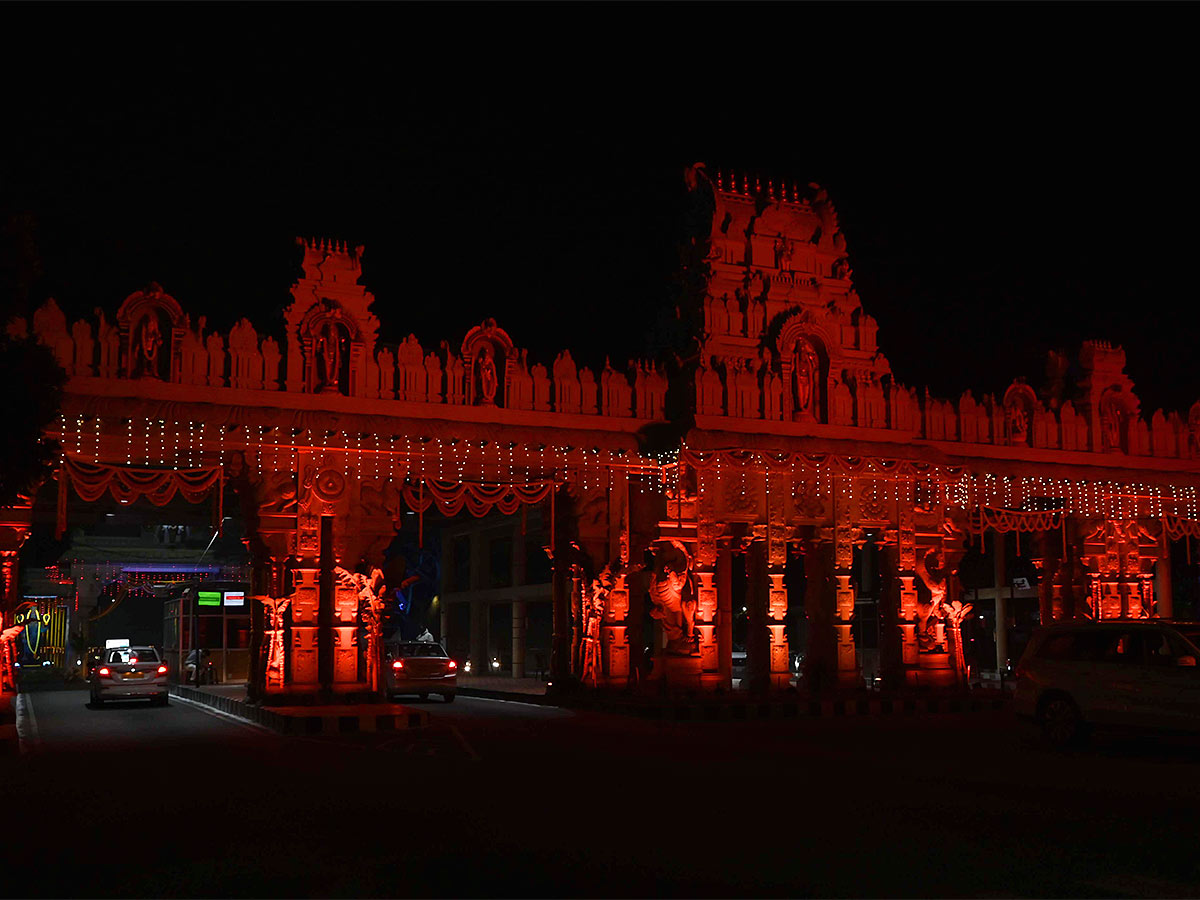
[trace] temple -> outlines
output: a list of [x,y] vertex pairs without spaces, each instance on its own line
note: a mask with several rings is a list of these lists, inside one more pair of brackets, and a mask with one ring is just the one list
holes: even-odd
[[[1200,534],[1200,401],[1185,414],[1142,411],[1120,347],[1094,340],[1079,349],[1077,379],[1057,357],[1040,390],[1017,377],[1003,394],[938,399],[896,380],[854,284],[850,258],[832,201],[816,184],[799,189],[691,168],[687,179],[704,217],[696,243],[703,289],[697,311],[699,360],[679,373],[652,359],[591,371],[564,349],[554,359],[533,360],[502,325],[503,308],[453,341],[380,344],[373,296],[361,282],[361,249],[326,240],[302,240],[303,275],[293,287],[283,335],[262,334],[248,318],[219,334],[156,284],[129,295],[114,313],[69,323],[52,299],[28,321],[9,321],[9,334],[33,333],[70,373],[61,418],[50,435],[63,446],[56,483],[59,533],[67,526],[68,497],[165,504],[177,495],[213,506],[215,528],[236,502],[252,564],[250,693],[260,699],[378,691],[383,551],[410,512],[424,521],[522,515],[543,533],[552,617],[551,678],[587,690],[717,691],[731,688],[735,620],[744,606],[745,686],[763,692],[788,688],[798,656],[810,689],[861,685],[864,633],[855,617],[865,580],[872,581],[878,677],[887,686],[960,683],[967,676],[962,627],[973,606],[959,571],[969,555],[996,554],[1008,534],[1030,561],[1039,619],[1172,616],[1171,554]],[[17,624],[19,549],[32,528],[35,498],[0,515],[6,627]],[[669,391],[694,415],[677,445],[649,452],[645,435],[666,423]]]

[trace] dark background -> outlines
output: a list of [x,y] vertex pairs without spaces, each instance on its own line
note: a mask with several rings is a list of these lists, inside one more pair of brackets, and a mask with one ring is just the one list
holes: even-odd
[[1186,408],[1200,396],[1192,365],[1198,314],[1192,285],[1197,191],[1191,72],[1183,17],[1171,7],[1067,6],[628,7],[326,6],[155,9],[70,7],[71,41],[35,6],[15,10],[45,17],[4,64],[10,94],[0,158],[3,298],[26,316],[52,294],[71,320],[102,305],[111,317],[125,296],[155,279],[191,313],[223,331],[245,314],[262,333],[282,334],[281,312],[298,269],[297,234],[366,244],[364,271],[387,342],[414,332],[428,349],[491,316],[547,367],[563,346],[593,366],[659,350],[655,318],[675,303],[684,165],[695,162],[828,189],[845,230],[861,301],[880,324],[879,341],[899,380],[945,397],[1003,390],[1017,374],[1041,383],[1046,351],[1097,336],[1124,345],[1143,410]]

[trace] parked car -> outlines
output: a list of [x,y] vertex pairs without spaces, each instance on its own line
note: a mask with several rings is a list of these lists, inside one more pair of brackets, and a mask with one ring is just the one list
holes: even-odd
[[1093,726],[1163,729],[1177,731],[1200,731],[1200,623],[1153,619],[1063,623],[1036,630],[1018,664],[1013,709],[1020,718],[1038,723],[1048,743],[1066,745],[1086,735]]
[[162,660],[156,648],[149,646],[129,646],[101,651],[99,664],[89,673],[90,699],[93,708],[99,708],[107,700],[149,699],[152,705],[166,705],[168,698],[168,667]]
[[401,694],[416,694],[422,699],[427,699],[430,693],[440,693],[446,703],[453,702],[456,691],[457,664],[437,642],[416,641],[385,645],[385,677],[388,699]]

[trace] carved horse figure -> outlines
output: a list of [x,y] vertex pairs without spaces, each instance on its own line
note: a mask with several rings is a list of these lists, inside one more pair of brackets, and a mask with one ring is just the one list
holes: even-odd
[[696,600],[693,592],[686,591],[691,565],[690,557],[682,544],[675,540],[661,541],[655,556],[653,572],[649,588],[649,596],[651,603],[650,615],[661,622],[665,638],[665,652],[671,655],[688,656],[695,652],[695,624]]

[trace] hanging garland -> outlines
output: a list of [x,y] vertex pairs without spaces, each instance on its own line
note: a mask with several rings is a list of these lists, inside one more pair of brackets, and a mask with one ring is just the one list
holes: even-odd
[[[59,471],[59,488],[56,535],[59,539],[66,531],[67,485],[73,486],[79,497],[88,502],[96,502],[107,492],[121,504],[128,504],[143,496],[156,506],[165,506],[179,493],[192,504],[203,500],[213,488],[223,489],[223,471],[220,467],[193,469],[169,470],[122,467],[83,462],[66,456]],[[219,524],[221,511],[219,506],[213,512]]]
[[483,517],[495,509],[506,515],[511,515],[524,505],[540,503],[548,497],[554,486],[554,482],[537,482],[529,484],[485,484],[466,482],[449,482],[433,480],[422,480],[417,485],[405,484],[402,490],[402,496],[410,508],[422,514],[435,504],[440,512],[447,516],[457,515],[464,507],[475,517]]

